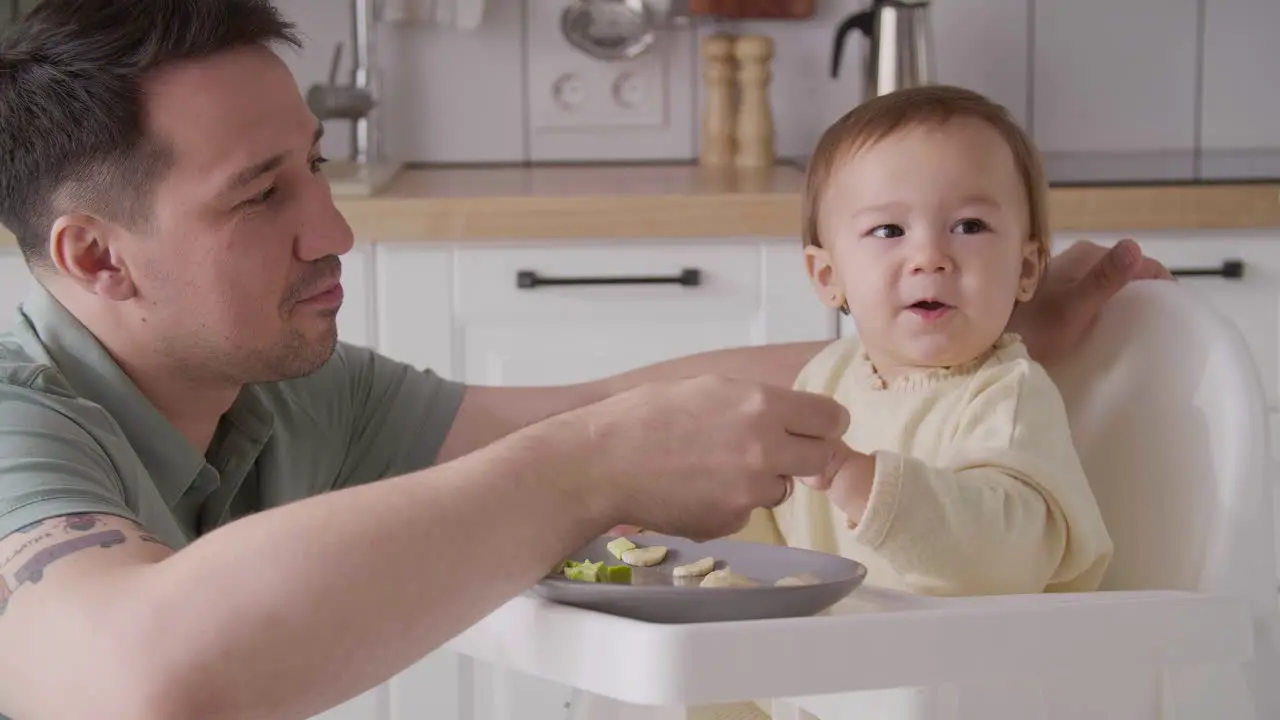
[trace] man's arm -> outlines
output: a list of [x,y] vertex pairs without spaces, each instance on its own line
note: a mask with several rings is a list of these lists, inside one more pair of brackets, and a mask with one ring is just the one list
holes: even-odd
[[[841,406],[825,398],[719,379],[647,386],[524,429],[451,463],[318,495],[235,520],[171,554],[130,520],[103,510],[67,518],[71,502],[129,511],[102,476],[112,472],[102,453],[72,465],[66,443],[78,426],[55,410],[23,417],[42,426],[0,455],[0,494],[7,537],[0,539],[0,569],[6,599],[0,621],[0,713],[11,717],[176,718],[307,718],[391,677],[532,584],[588,540],[623,521],[697,539],[723,536],[741,528],[753,509],[778,503],[786,492],[782,477],[820,473],[849,421]],[[22,432],[9,409],[0,420],[0,436]],[[49,507],[54,511],[15,531],[17,512],[27,519]]]
[[826,343],[821,341],[735,348],[706,352],[662,362],[597,381],[564,386],[532,387],[468,386],[456,417],[440,452],[440,462],[458,457],[490,443],[516,430],[548,417],[590,404],[645,383],[706,375],[718,375],[789,388],[798,372]]
[[[560,559],[609,526],[606,508],[583,498],[580,480],[545,447],[565,443],[544,430],[518,436],[450,465],[324,495],[237,520],[174,554],[132,521],[109,515],[84,515],[40,521],[0,541],[3,612],[0,616],[0,713],[13,717],[167,718],[202,717],[308,717],[388,678],[532,583]],[[505,558],[495,573],[493,557]]]

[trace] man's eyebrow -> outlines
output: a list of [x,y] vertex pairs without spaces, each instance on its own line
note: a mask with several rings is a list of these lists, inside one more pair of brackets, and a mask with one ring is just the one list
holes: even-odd
[[[226,186],[228,192],[248,185],[260,177],[279,168],[284,162],[289,153],[279,153],[261,161],[253,164],[237,172],[228,182]],[[323,124],[317,124],[313,137],[312,147],[319,143],[324,134],[324,128]]]

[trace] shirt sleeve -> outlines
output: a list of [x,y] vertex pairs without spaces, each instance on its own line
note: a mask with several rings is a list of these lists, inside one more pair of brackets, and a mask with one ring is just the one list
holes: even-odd
[[464,392],[465,385],[444,378],[429,370],[421,370],[363,347],[340,344],[337,353],[346,393],[350,439],[347,453],[334,485],[334,489],[357,485],[429,467],[434,463],[456,417]]
[[1055,384],[1037,364],[1012,361],[979,390],[964,413],[951,444],[936,466],[893,452],[876,452],[876,469],[869,504],[853,536],[885,558],[916,592],[934,595],[972,595],[1094,590],[1099,586],[1114,549],[1072,440],[1065,406]]
[[70,412],[62,412],[57,406],[57,398],[22,387],[0,384],[0,538],[40,520],[75,513],[97,513],[121,516],[137,522],[138,518],[128,507],[122,482],[107,454]]

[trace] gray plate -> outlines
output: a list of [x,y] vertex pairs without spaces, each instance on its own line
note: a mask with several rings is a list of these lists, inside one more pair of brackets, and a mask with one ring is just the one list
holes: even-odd
[[[634,568],[631,585],[580,582],[550,575],[529,590],[532,594],[554,602],[655,623],[688,623],[810,616],[823,611],[850,594],[865,579],[867,568],[858,562],[838,556],[794,548],[722,539],[700,543],[681,538],[646,532],[628,537],[639,546],[663,545],[669,550],[662,564],[648,568]],[[716,558],[716,570],[728,565],[734,573],[748,577],[760,585],[747,588],[702,588],[694,585],[676,585],[670,573],[674,567],[708,556]],[[612,537],[598,538],[567,559],[622,564],[605,547]],[[806,573],[819,581],[811,585],[775,587],[774,583],[783,577]]]

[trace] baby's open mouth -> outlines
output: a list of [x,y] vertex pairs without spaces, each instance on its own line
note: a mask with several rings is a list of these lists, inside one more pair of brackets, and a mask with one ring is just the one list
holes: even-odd
[[918,309],[931,312],[951,307],[950,306],[942,302],[934,300],[922,300],[914,303],[910,306],[913,309]]

